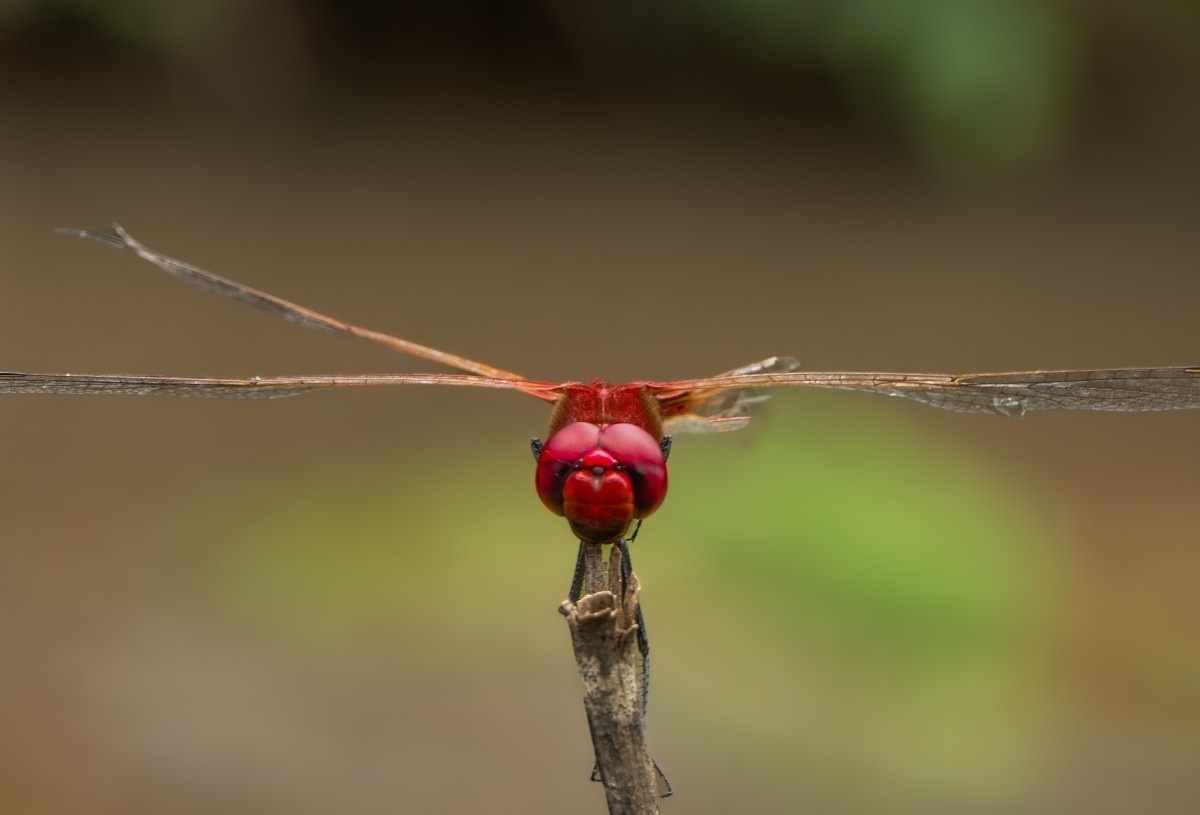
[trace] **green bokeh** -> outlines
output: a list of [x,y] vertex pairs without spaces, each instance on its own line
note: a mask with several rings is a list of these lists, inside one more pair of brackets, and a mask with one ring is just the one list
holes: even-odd
[[1076,25],[1056,4],[1018,0],[856,0],[783,3],[772,0],[711,0],[705,5],[719,30],[752,60],[788,76],[825,70],[836,76],[854,105],[885,126],[900,126],[929,166],[951,176],[973,175],[1048,160],[1059,153],[1071,120],[1079,58]]
[[676,463],[675,493],[685,493],[694,510],[675,514],[671,522],[734,586],[748,586],[773,598],[771,604],[795,613],[808,609],[836,619],[860,634],[930,652],[968,650],[1013,635],[1037,610],[1030,605],[1046,581],[1054,582],[1047,523],[1032,507],[1028,494],[949,444],[920,434],[900,420],[881,420],[875,412],[792,410],[787,422],[775,421],[748,450],[736,445],[713,445],[702,468]]

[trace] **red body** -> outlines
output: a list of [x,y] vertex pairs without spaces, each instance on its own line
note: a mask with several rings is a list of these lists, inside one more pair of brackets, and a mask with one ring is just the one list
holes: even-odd
[[582,542],[600,544],[613,542],[623,537],[633,520],[650,516],[665,499],[667,484],[661,413],[656,399],[641,385],[609,386],[598,380],[591,383],[567,385],[551,416],[550,434],[539,455],[535,477],[539,497],[550,510],[566,517],[573,531]]

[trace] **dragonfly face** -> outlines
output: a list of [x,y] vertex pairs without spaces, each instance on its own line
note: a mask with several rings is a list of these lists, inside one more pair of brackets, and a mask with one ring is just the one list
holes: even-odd
[[663,444],[638,425],[624,422],[603,425],[579,420],[566,425],[553,434],[539,452],[534,484],[542,501],[552,512],[566,517],[574,534],[585,543],[610,543],[622,538],[633,520],[646,518],[662,504],[667,490],[666,454]]

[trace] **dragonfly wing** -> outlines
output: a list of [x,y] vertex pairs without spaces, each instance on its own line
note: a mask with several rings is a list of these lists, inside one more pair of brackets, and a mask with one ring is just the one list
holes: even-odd
[[[673,391],[659,391],[657,395],[664,418],[664,429],[671,434],[726,432],[743,428],[750,422],[749,411],[752,406],[770,398],[770,390],[759,385],[740,387],[690,388]],[[799,361],[791,357],[773,357],[722,373],[715,379],[737,379],[745,377],[792,372],[801,366]]]
[[125,375],[46,374],[13,372],[0,372],[0,394],[137,395],[156,395],[197,398],[260,399],[281,398],[314,391],[335,388],[401,385],[445,385],[519,390],[550,401],[558,397],[558,388],[553,384],[460,374],[375,374],[352,376],[309,376],[235,379],[164,377]]
[[800,386],[868,392],[906,399],[957,412],[997,414],[1018,417],[1037,410],[1077,410],[1135,412],[1200,409],[1200,367],[1174,367],[1041,371],[949,375],[941,374],[822,372],[800,372],[766,373],[649,384],[650,389],[669,395],[683,390],[701,393],[712,389]]
[[1134,412],[1200,409],[1200,367],[1167,367],[1161,368],[1044,371],[950,376],[944,381],[938,377],[897,378],[890,382],[879,378],[870,388],[892,396],[910,399],[939,408],[960,412],[997,414],[1018,417],[1030,411],[1049,410],[1076,410]]
[[212,273],[154,251],[137,241],[118,225],[114,224],[112,234],[84,229],[60,229],[60,233],[72,235],[133,251],[138,257],[156,266],[177,278],[207,291],[248,304],[289,321],[311,328],[326,330],[351,336],[413,356],[486,377],[522,380],[520,375],[483,363],[339,320]]

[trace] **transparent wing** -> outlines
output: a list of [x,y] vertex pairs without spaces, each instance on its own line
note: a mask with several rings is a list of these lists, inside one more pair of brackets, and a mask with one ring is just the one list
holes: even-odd
[[907,399],[943,409],[960,412],[997,414],[1016,417],[1038,410],[1081,410],[1135,412],[1200,409],[1200,367],[1173,367],[1043,371],[948,375],[932,374],[782,371],[646,384],[674,415],[700,412],[714,397],[714,390],[798,386],[868,392]]
[[310,376],[238,379],[192,378],[127,375],[47,374],[14,372],[0,372],[0,394],[137,395],[155,395],[198,398],[262,399],[281,398],[319,390],[335,388],[404,385],[444,385],[518,390],[549,400],[557,398],[559,387],[548,383],[461,374],[389,374]]
[[[673,392],[660,392],[658,396],[664,417],[664,430],[670,434],[723,432],[743,428],[749,421],[749,408],[770,398],[769,389],[756,385],[743,387],[687,388]],[[717,379],[738,379],[748,376],[795,371],[801,364],[793,357],[771,357],[718,375]]]
[[311,328],[326,330],[351,336],[419,358],[486,377],[522,380],[520,375],[480,362],[341,321],[153,251],[134,239],[119,225],[113,224],[113,234],[83,229],[62,229],[58,232],[97,241],[118,248],[127,249],[175,277],[210,292],[245,303],[295,323]]

